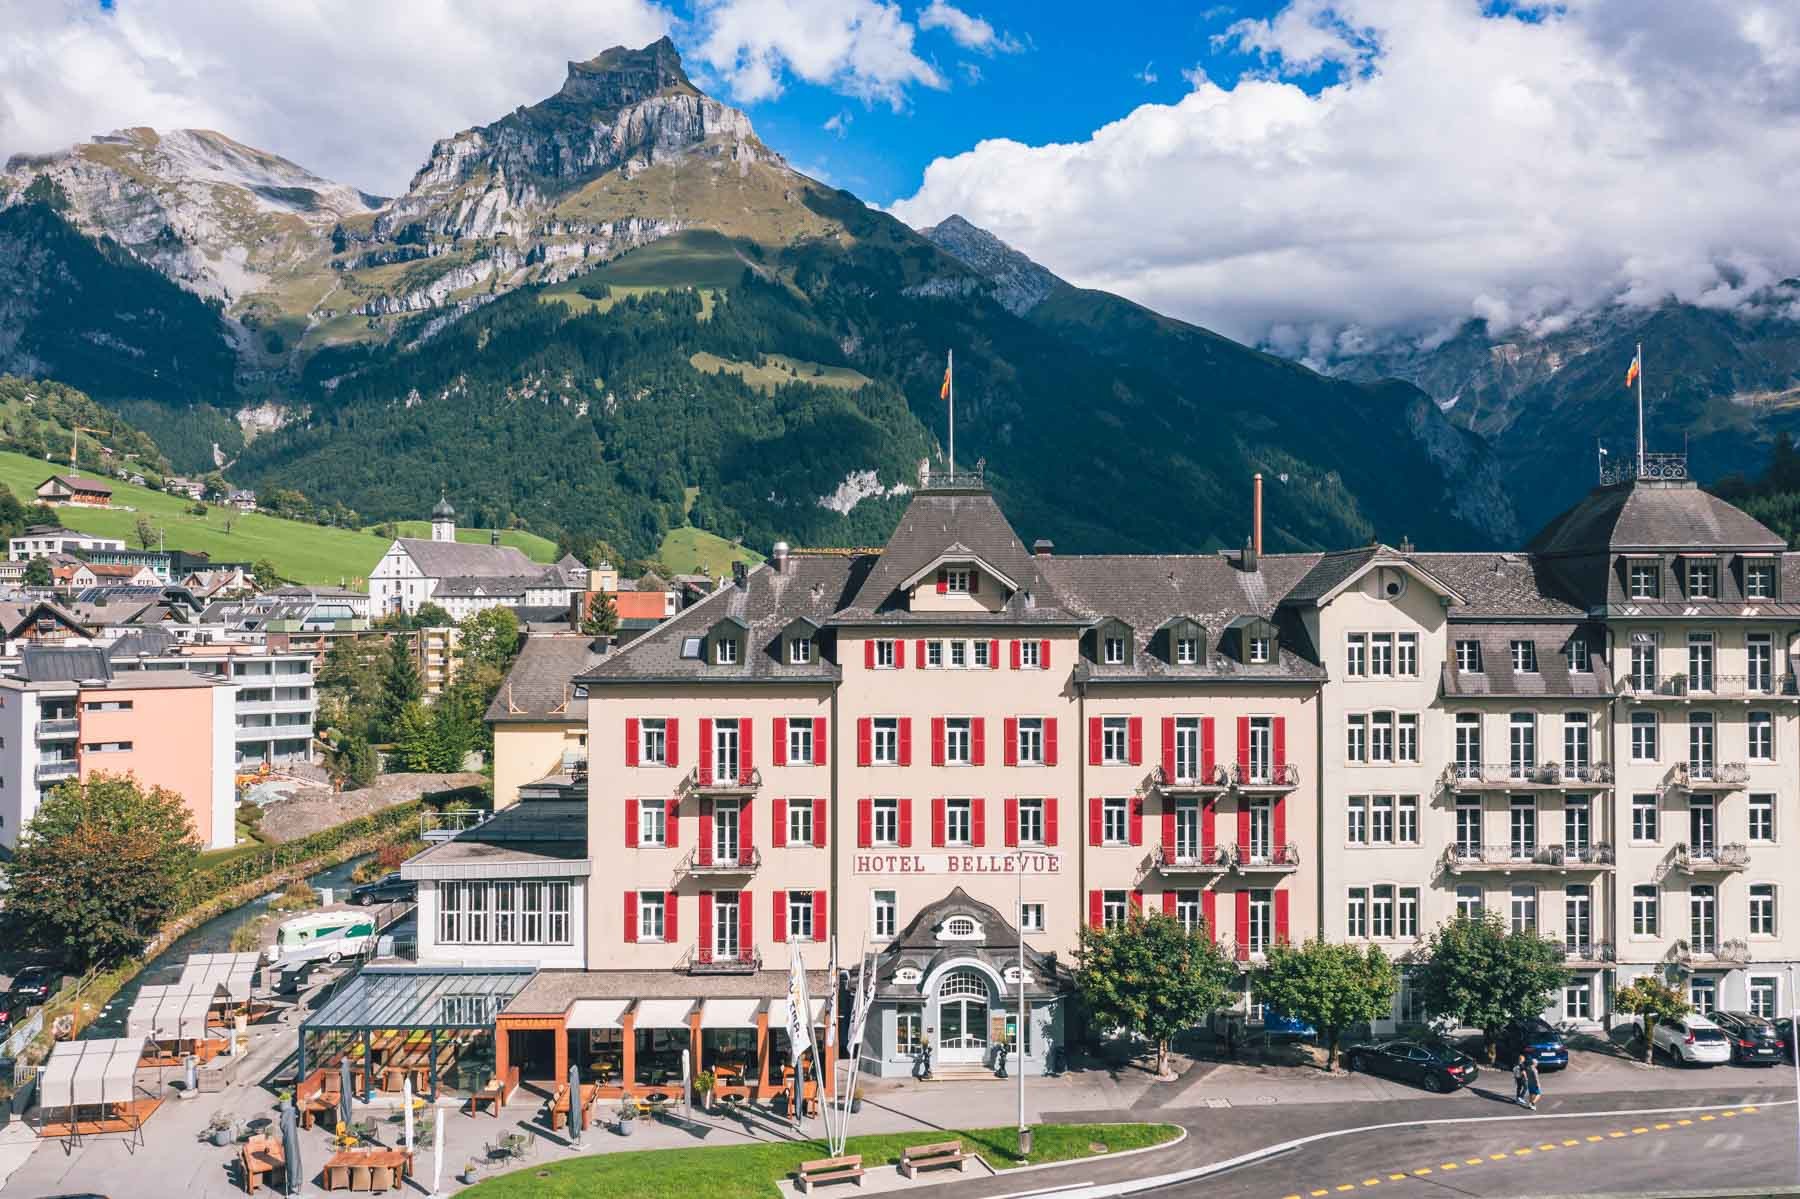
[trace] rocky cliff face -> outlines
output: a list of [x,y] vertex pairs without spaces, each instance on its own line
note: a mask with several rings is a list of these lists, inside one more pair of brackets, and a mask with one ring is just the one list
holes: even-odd
[[994,298],[1015,315],[1024,315],[1050,295],[1062,280],[991,233],[973,225],[959,215],[952,215],[936,225],[919,231],[936,245],[992,283]]

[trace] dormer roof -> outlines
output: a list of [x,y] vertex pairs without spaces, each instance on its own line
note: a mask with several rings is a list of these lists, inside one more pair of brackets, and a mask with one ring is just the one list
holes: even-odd
[[1372,570],[1387,567],[1405,570],[1446,600],[1453,603],[1464,603],[1464,597],[1445,580],[1423,565],[1411,555],[1382,544],[1375,544],[1352,550],[1320,554],[1318,561],[1284,598],[1283,604],[1302,606],[1322,606],[1329,603]]
[[907,590],[934,576],[938,568],[949,565],[969,565],[979,570],[987,577],[999,583],[1009,592],[1019,590],[1018,582],[962,544],[957,543],[952,545],[934,559],[925,564],[898,585],[903,590]]

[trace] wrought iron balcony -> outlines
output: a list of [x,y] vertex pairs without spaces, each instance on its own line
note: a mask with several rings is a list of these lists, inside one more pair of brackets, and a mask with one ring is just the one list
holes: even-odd
[[1585,941],[1565,941],[1563,948],[1563,958],[1566,963],[1572,965],[1604,965],[1616,962],[1616,952],[1613,942],[1587,940]]
[[1779,676],[1768,674],[1730,674],[1712,673],[1695,676],[1685,673],[1649,676],[1628,675],[1621,683],[1621,690],[1628,697],[1639,700],[1705,698],[1732,698],[1753,699],[1800,696],[1800,688],[1792,672]]
[[692,975],[754,974],[762,968],[761,956],[755,947],[742,948],[727,954],[715,950],[712,946],[696,944],[690,951],[678,969]]
[[1671,857],[1671,867],[1678,872],[1693,875],[1735,873],[1748,869],[1750,852],[1745,844],[1737,843],[1701,847],[1696,851],[1686,843],[1679,843],[1674,847]]
[[73,717],[63,719],[52,719],[40,720],[36,727],[36,737],[38,741],[73,739],[79,735],[79,720]]
[[684,873],[698,875],[747,875],[755,873],[761,864],[760,851],[754,846],[744,846],[729,854],[722,854],[707,846],[698,846],[692,850],[683,861],[681,868]]
[[1609,763],[1563,763],[1560,768],[1560,779],[1566,785],[1610,785],[1614,780],[1613,769]]
[[1683,967],[1725,966],[1740,966],[1750,962],[1752,957],[1748,943],[1740,939],[1715,940],[1694,941],[1682,940],[1675,943],[1674,958]]
[[1605,842],[1595,842],[1585,846],[1492,844],[1472,845],[1453,843],[1446,848],[1442,860],[1444,869],[1450,873],[1481,872],[1509,873],[1522,871],[1545,870],[1564,872],[1612,870],[1615,864],[1615,854],[1612,844]]
[[706,796],[732,796],[753,794],[762,787],[762,778],[759,768],[730,775],[720,775],[716,772],[704,772],[697,766],[688,776],[689,786],[695,794]]
[[1236,762],[1231,765],[1230,776],[1232,785],[1242,791],[1290,791],[1299,785],[1299,770],[1293,763],[1267,764]]
[[1270,846],[1266,851],[1259,853],[1247,846],[1233,845],[1230,850],[1232,866],[1240,873],[1260,873],[1269,872],[1292,873],[1300,867],[1300,857],[1297,845],[1291,843]]
[[[1562,789],[1565,785],[1562,768],[1559,763],[1549,762],[1534,765],[1522,763],[1476,763],[1454,762],[1446,768],[1441,778],[1441,786],[1447,790],[1464,791],[1508,791]],[[1587,770],[1598,769],[1591,766]]]
[[1701,792],[1729,792],[1743,789],[1749,783],[1749,770],[1747,764],[1741,762],[1721,763],[1705,763],[1679,762],[1669,772],[1667,785],[1679,789]]
[[1192,873],[1215,873],[1227,870],[1232,866],[1232,855],[1230,849],[1224,846],[1204,846],[1189,850],[1182,850],[1175,846],[1165,844],[1159,847],[1157,861],[1159,870],[1165,874]]
[[1224,764],[1215,764],[1209,770],[1198,771],[1191,777],[1176,775],[1171,777],[1160,764],[1153,769],[1152,780],[1157,788],[1170,795],[1213,793],[1222,791],[1229,787],[1231,782],[1230,772]]

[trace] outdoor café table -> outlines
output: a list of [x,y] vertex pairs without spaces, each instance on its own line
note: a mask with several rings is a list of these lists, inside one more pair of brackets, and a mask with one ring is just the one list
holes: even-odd
[[411,1174],[411,1162],[405,1150],[396,1148],[350,1148],[334,1154],[324,1165],[325,1190],[351,1189],[352,1170],[357,1167],[371,1169],[384,1166],[395,1169],[400,1178]]
[[266,1177],[272,1186],[275,1172],[285,1167],[284,1153],[281,1141],[274,1136],[258,1135],[249,1138],[241,1150],[246,1192],[253,1193]]

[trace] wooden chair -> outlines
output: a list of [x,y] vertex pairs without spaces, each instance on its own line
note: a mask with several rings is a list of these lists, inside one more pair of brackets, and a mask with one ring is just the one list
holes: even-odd
[[396,1186],[395,1171],[392,1166],[375,1166],[370,1169],[371,1183],[371,1190],[385,1192]]
[[355,1165],[350,1168],[349,1190],[367,1192],[371,1189],[372,1173],[370,1167],[362,1165]]
[[821,1183],[840,1181],[851,1181],[860,1189],[864,1172],[861,1154],[813,1160],[802,1163],[796,1172],[795,1189],[802,1193],[810,1193],[815,1186]]
[[274,1186],[276,1172],[285,1172],[284,1153],[280,1142],[270,1137],[257,1136],[251,1138],[244,1146],[241,1153],[246,1192],[253,1194],[265,1182]]
[[903,1150],[898,1169],[901,1176],[912,1180],[918,1170],[950,1166],[955,1166],[959,1172],[966,1172],[970,1155],[964,1152],[960,1141],[948,1141],[908,1147]]

